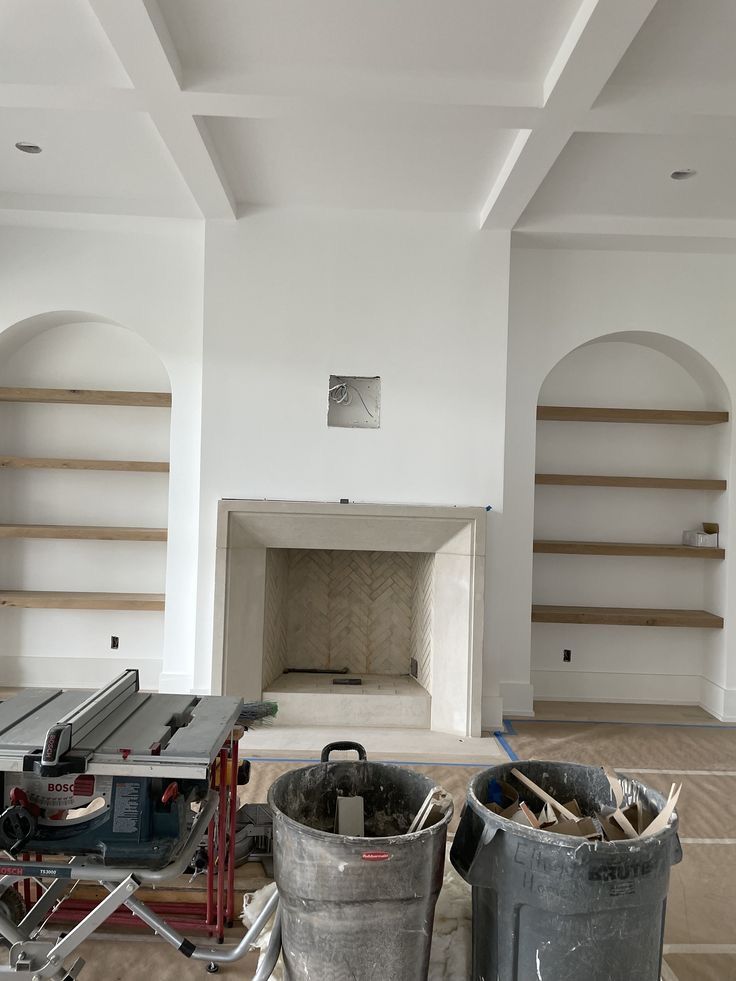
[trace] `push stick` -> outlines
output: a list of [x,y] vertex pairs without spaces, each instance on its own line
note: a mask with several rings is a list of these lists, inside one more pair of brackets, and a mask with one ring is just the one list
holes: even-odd
[[581,819],[561,804],[550,795],[517,769],[513,768],[511,772],[517,779],[536,794],[539,798],[547,803],[567,820],[576,823]]

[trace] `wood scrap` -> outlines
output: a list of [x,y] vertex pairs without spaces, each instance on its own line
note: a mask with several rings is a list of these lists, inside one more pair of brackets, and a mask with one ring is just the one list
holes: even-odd
[[537,796],[548,804],[558,813],[568,821],[576,822],[579,818],[574,813],[559,802],[516,768],[512,768],[511,772],[514,776]]
[[545,804],[539,816],[540,825],[543,827],[546,825],[556,823],[557,817],[553,809],[549,804]]
[[429,792],[422,803],[417,813],[412,821],[408,830],[407,834],[411,834],[418,830],[420,823],[427,815],[431,807],[434,796],[440,791],[440,787],[434,786]]
[[531,827],[538,829],[539,827],[539,821],[530,808],[525,802],[521,801],[519,804],[519,808],[526,817]]
[[623,788],[619,779],[613,772],[606,768],[604,771],[608,780],[616,804],[616,808],[611,816],[611,820],[615,821],[622,830],[627,838],[632,839],[638,837],[639,833],[633,826],[621,808],[624,796]]
[[561,820],[552,825],[543,829],[548,832],[578,837],[598,839],[601,837],[599,828],[594,820],[588,816],[573,822],[565,820]]
[[627,836],[618,824],[612,818],[613,814],[605,814],[601,812],[598,816],[605,838],[609,841],[614,841],[627,840]]
[[641,833],[640,838],[649,837],[665,829],[667,826],[676,806],[682,788],[682,784],[675,789],[675,784],[672,784],[669,797],[665,805],[659,813],[645,829]]
[[[530,828],[536,828],[537,825],[533,815],[528,808],[525,810],[520,807],[516,807],[513,814],[509,818],[512,822]],[[535,823],[531,823],[534,819]]]
[[[609,842],[632,841],[638,838],[652,836],[667,827],[675,808],[682,788],[672,785],[666,804],[656,817],[652,806],[641,795],[630,794],[636,798],[624,807],[627,793],[622,782],[614,772],[604,768],[615,804],[602,806],[594,813],[585,814],[576,799],[561,803],[517,768],[511,768],[511,774],[543,803],[534,809],[523,800],[517,800],[506,807],[510,791],[517,794],[508,784],[495,781],[495,799],[485,805],[495,814],[532,829],[582,838]],[[585,797],[585,809],[595,805]],[[500,794],[501,786],[505,787],[505,794]]]

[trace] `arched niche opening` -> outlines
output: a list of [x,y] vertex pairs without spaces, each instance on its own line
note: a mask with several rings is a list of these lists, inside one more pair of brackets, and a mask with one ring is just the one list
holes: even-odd
[[[535,698],[622,702],[699,704],[718,715],[718,701],[713,688],[726,686],[725,631],[717,625],[727,608],[726,575],[728,550],[681,553],[682,532],[712,521],[720,525],[720,547],[728,545],[728,491],[718,484],[708,486],[684,482],[726,481],[731,465],[731,424],[705,425],[540,421],[537,427],[534,533],[533,618],[531,664]],[[691,411],[731,411],[728,390],[716,369],[697,351],[673,338],[651,332],[623,332],[598,338],[571,351],[550,370],[540,389],[538,405]],[[651,486],[626,485],[615,478],[653,478]],[[623,545],[633,554],[607,554]],[[684,485],[662,484],[662,478],[680,480]],[[713,618],[688,615],[687,611],[713,614]]]
[[[139,667],[144,687],[157,688],[163,652],[163,597],[165,592],[170,410],[158,406],[58,403],[0,400],[0,589],[4,598],[0,614],[0,686],[98,686],[126,667]],[[156,352],[137,333],[107,318],[83,311],[55,311],[28,318],[0,332],[0,387],[4,389],[52,389],[170,393],[170,379]]]

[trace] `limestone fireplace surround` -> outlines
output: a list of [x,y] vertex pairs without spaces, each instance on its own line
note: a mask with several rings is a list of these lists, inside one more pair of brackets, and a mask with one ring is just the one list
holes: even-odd
[[[274,696],[269,690],[273,672],[268,666],[269,635],[267,581],[274,566],[275,550],[353,551],[357,553],[420,553],[411,559],[432,558],[430,605],[431,640],[426,673],[427,729],[459,735],[480,737],[485,541],[485,511],[479,508],[270,501],[225,500],[219,502],[218,516],[213,667],[213,691],[239,695],[248,701]],[[288,724],[319,724],[318,699],[354,699],[360,690],[331,691],[299,703],[286,693],[282,696],[289,707]],[[379,700],[373,699],[379,725],[383,725]],[[293,716],[302,704],[303,718]],[[416,685],[414,679],[406,678],[401,682]],[[405,725],[426,725],[409,720]]]

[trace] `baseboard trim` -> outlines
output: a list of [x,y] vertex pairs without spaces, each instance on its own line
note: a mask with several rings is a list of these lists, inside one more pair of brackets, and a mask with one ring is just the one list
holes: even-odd
[[532,671],[532,679],[535,699],[544,700],[658,704],[701,704],[701,678],[697,676],[681,675],[635,674],[590,672],[543,671]]
[[159,691],[167,693],[175,694],[179,693],[186,694],[192,693],[192,677],[188,674],[164,673],[162,672],[159,679]]
[[503,713],[504,717],[514,716],[519,718],[524,717],[530,718],[534,717],[533,701],[534,697],[534,689],[531,683],[500,683],[499,688],[502,700]]
[[80,658],[64,657],[0,656],[0,687],[19,688],[49,687],[95,689],[108,683],[127,668],[139,669],[141,688],[151,691],[158,691],[161,668],[161,660],[139,660],[128,658]]
[[727,689],[705,678],[700,678],[700,685],[701,696],[699,704],[707,711],[716,717],[719,721],[728,723],[736,722],[736,689]]
[[481,726],[484,731],[495,731],[503,728],[503,700],[501,696],[483,696],[481,702]]

